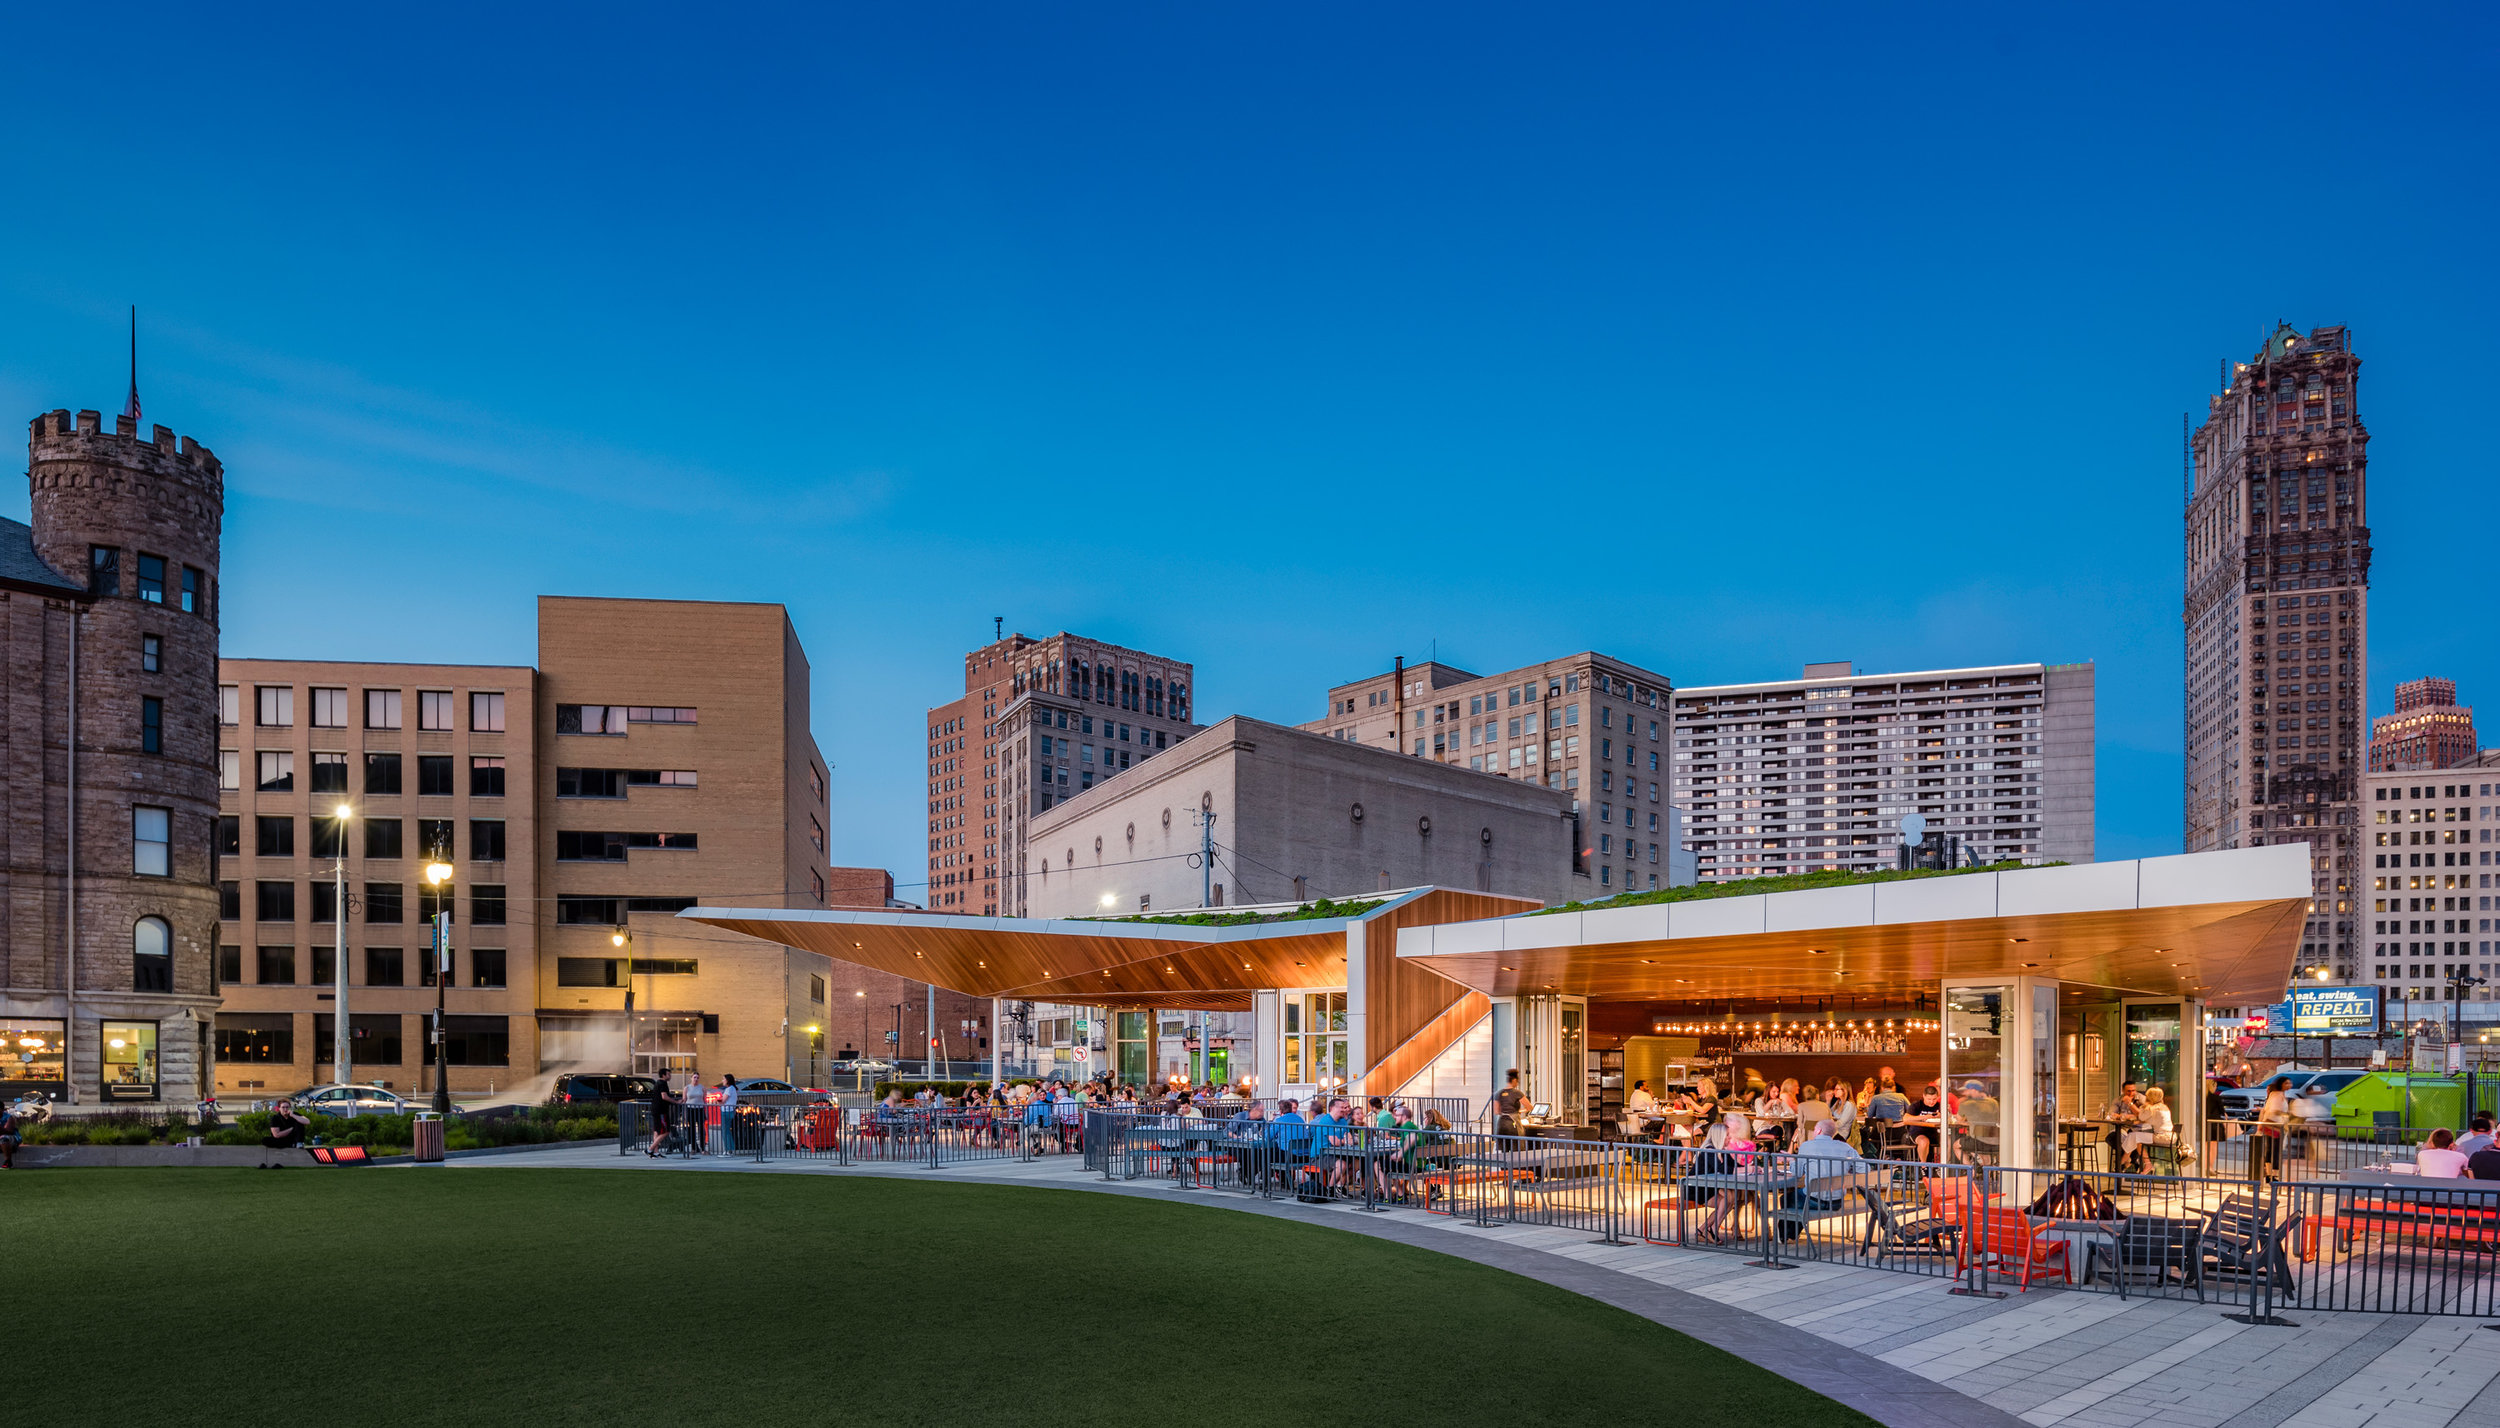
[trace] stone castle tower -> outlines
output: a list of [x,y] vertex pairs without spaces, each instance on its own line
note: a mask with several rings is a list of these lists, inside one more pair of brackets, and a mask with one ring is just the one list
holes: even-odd
[[81,1102],[136,1101],[185,1106],[213,1083],[212,1049],[217,990],[219,734],[217,595],[223,498],[222,468],[210,451],[160,425],[142,440],[134,413],[106,432],[99,413],[60,410],[31,422],[28,457],[32,526],[0,520],[0,646],[7,660],[0,739],[0,1094],[37,1088]]

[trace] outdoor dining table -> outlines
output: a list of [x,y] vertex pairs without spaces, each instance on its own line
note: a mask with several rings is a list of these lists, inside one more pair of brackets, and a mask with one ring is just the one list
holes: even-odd
[[2033,1216],[2027,1215],[2037,1236],[2067,1244],[2063,1267],[2066,1284],[2078,1284],[2078,1275],[2089,1263],[2088,1254],[2090,1245],[2096,1241],[2108,1243],[2113,1261],[2117,1258],[2118,1236],[2123,1221]]
[[1454,1164],[1534,1170],[1537,1178],[1545,1178],[1560,1169],[1583,1169],[1593,1174],[1599,1161],[1582,1150],[1523,1150],[1519,1151],[1503,1151],[1458,1157]]
[[[2382,1167],[2364,1167],[2344,1171],[2338,1183],[2351,1189],[2332,1192],[2322,1207],[2323,1212],[2302,1219],[2300,1257],[2305,1263],[2314,1259],[2322,1221],[2337,1231],[2339,1251],[2347,1246],[2354,1230],[2414,1230],[2447,1235],[2487,1247],[2500,1243],[2500,1182],[2422,1176]],[[2387,1196],[2371,1192],[2393,1190],[2414,1192],[2403,1196]]]
[[2104,1138],[2111,1123],[2103,1120],[2083,1119],[2079,1120],[2061,1120],[2058,1124],[2062,1168],[2070,1172],[2076,1170],[2078,1154],[2099,1143]]
[[1731,1218],[1741,1215],[1744,1206],[1751,1205],[1758,1216],[1763,1215],[1765,1195],[1800,1188],[1806,1177],[1799,1171],[1740,1170],[1732,1172],[1693,1173],[1682,1177],[1676,1202],[1678,1243],[1686,1241],[1685,1220],[1692,1190],[1699,1189],[1740,1196]]

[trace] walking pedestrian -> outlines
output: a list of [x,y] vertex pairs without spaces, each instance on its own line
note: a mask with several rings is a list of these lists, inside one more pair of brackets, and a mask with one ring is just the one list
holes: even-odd
[[670,1108],[673,1100],[667,1072],[664,1068],[655,1077],[650,1096],[650,1135],[645,1154],[655,1159],[661,1152],[661,1146],[667,1138],[670,1125]]

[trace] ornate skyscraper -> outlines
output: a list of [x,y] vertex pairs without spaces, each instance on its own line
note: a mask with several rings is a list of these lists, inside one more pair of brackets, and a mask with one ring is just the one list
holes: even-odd
[[2285,324],[2247,362],[2232,364],[2226,390],[2210,398],[2208,420],[2193,434],[2185,526],[2185,704],[2184,847],[2189,852],[2300,840],[2312,847],[2313,897],[2302,950],[2302,964],[2331,964],[2342,974],[2354,964],[2370,537],[2366,519],[2366,431],[2356,411],[2358,366],[2342,327],[2321,327],[2304,336]]
[[2394,692],[2394,713],[2373,720],[2368,750],[2368,766],[2371,772],[2452,768],[2470,764],[2480,752],[2471,708],[2458,705],[2455,681],[2435,676],[2397,683]]

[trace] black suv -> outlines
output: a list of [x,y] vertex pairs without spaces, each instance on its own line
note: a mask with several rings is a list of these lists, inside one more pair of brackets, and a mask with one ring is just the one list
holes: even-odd
[[649,1101],[655,1082],[654,1078],[637,1075],[574,1073],[560,1076],[555,1081],[550,1098],[553,1103],[612,1103],[628,1101]]

